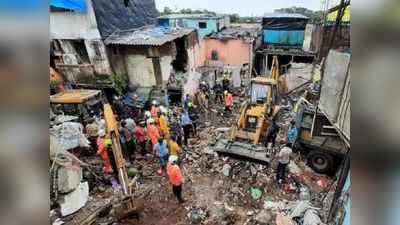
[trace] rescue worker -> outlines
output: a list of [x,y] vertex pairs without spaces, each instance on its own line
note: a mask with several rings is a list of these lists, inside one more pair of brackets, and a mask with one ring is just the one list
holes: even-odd
[[124,121],[122,121],[120,125],[121,125],[120,130],[119,128],[120,136],[120,140],[126,157],[131,161],[134,159],[135,147],[134,138],[133,140],[133,135],[126,126],[126,122]]
[[[269,148],[272,147],[272,149],[275,145],[275,141],[278,133],[279,133],[280,127],[279,127],[274,119],[270,119],[269,122],[269,124],[267,136],[265,146]],[[272,143],[270,147],[269,144],[269,143]]]
[[278,154],[277,159],[278,157],[278,164],[276,176],[276,179],[279,185],[283,183],[285,180],[286,166],[290,163],[290,159],[292,154],[292,150],[289,146],[289,144],[286,145],[288,146],[283,147]]
[[224,93],[222,85],[218,82],[214,85],[213,89],[215,96],[215,97],[214,101],[216,105],[218,102],[222,104],[224,102],[223,97],[223,91]]
[[224,91],[228,91],[229,89],[230,84],[230,80],[228,79],[227,75],[224,75],[222,82],[223,89]]
[[158,129],[155,123],[154,119],[150,119],[149,122],[149,124],[147,126],[147,134],[151,144],[151,148],[153,148],[155,144],[157,144],[159,137],[160,139],[160,134]]
[[122,119],[123,118],[125,113],[124,112],[124,107],[121,97],[115,96],[114,95],[113,104],[113,105],[115,109],[119,119]]
[[232,94],[228,93],[230,92],[226,90],[225,92],[224,90],[224,94],[225,110],[227,112],[232,113],[231,107],[233,106],[233,98]]
[[159,117],[160,112],[159,103],[155,100],[153,100],[152,103],[151,111],[149,112],[151,112],[151,116],[155,119]]
[[145,126],[145,122],[144,121],[140,121],[138,125],[136,126],[134,130],[134,134],[136,139],[137,144],[140,148],[141,149],[141,153],[143,156],[146,155],[146,132],[144,126]]
[[187,111],[183,110],[182,111],[180,115],[180,125],[183,129],[184,137],[184,145],[188,145],[188,140],[190,136],[190,131],[192,126],[192,122],[189,116]]
[[170,139],[170,130],[167,119],[166,114],[165,112],[162,112],[159,119],[159,123],[160,129],[165,139],[168,140]]
[[167,169],[167,174],[170,182],[172,186],[172,190],[177,199],[179,203],[184,203],[185,201],[182,197],[182,186],[184,181],[183,176],[181,170],[177,164],[178,158],[177,156],[173,155],[171,155],[168,160]]
[[103,131],[102,129],[98,131],[97,146],[97,155],[100,156],[103,161],[103,169],[105,173],[112,173],[113,171],[112,166],[110,162],[110,159],[108,155],[106,147],[105,138],[106,133],[104,129]]
[[204,81],[203,80],[200,84],[200,89],[204,94],[206,99],[209,100],[209,95],[210,95],[209,91],[210,92],[208,84]]
[[197,135],[197,122],[199,118],[197,108],[193,103],[189,103],[188,113],[189,117],[190,118],[192,122],[193,133],[196,137]]
[[136,124],[134,120],[135,119],[133,119],[129,117],[130,118],[126,118],[125,120],[126,128],[131,132],[129,133],[133,133],[134,131],[134,127],[135,129]]
[[113,173],[115,180],[118,180],[118,170],[116,162],[112,148],[112,140],[108,138],[109,139],[105,139],[105,141],[106,151],[109,159],[111,163]]
[[290,123],[290,128],[289,126],[287,134],[288,144],[292,147],[293,147],[297,138],[298,134],[298,131],[296,125],[295,127],[295,122],[293,119]]
[[191,99],[189,94],[185,94],[187,95],[184,97],[183,106],[183,107],[186,111],[188,109],[188,105],[190,101],[191,103]]
[[162,174],[162,171],[166,169],[165,167],[167,163],[169,156],[168,148],[167,145],[166,141],[162,138],[159,138],[157,143],[154,145],[153,150],[153,155],[159,157],[160,166],[160,170],[157,171],[159,172],[157,173]]
[[169,154],[172,155],[178,156],[178,154],[182,152],[182,149],[181,148],[176,141],[176,137],[172,137],[168,142]]

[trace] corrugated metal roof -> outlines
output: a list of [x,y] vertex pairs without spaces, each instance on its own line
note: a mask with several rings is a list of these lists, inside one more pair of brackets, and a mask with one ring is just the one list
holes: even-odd
[[218,32],[210,34],[206,38],[228,39],[245,38],[253,38],[257,37],[260,30],[259,28],[252,28],[232,27],[228,27],[230,28],[226,28]]
[[295,13],[265,13],[263,16],[263,18],[300,18],[307,19],[309,18],[301,14]]
[[223,16],[222,15],[204,14],[167,14],[169,15],[164,15],[157,18],[162,19],[177,19],[181,18],[198,19],[216,19],[223,18]]
[[189,34],[194,31],[194,29],[188,28],[178,28],[162,27],[148,26],[137,29],[135,29],[120,31],[116,31],[105,40],[105,44],[134,45],[141,45],[160,46],[166,43]]

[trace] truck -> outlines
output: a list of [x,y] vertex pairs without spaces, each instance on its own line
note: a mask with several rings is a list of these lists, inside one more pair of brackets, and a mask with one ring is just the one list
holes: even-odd
[[350,74],[349,70],[350,60],[350,54],[345,52],[340,52],[332,49],[323,63],[320,83],[321,87],[319,101],[316,106],[310,104],[305,101],[299,105],[296,116],[296,125],[298,129],[298,136],[297,143],[300,148],[306,155],[308,165],[317,172],[331,174],[335,172],[350,149]]

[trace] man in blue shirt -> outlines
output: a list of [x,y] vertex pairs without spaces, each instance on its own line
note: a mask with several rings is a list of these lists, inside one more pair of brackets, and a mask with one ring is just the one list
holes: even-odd
[[158,156],[160,161],[160,169],[158,172],[160,175],[164,169],[165,170],[166,163],[168,162],[169,154],[167,145],[166,141],[162,138],[158,138],[158,143],[154,145],[153,154]]
[[296,140],[298,135],[298,131],[296,126],[295,125],[295,121],[291,121],[290,124],[290,126],[288,130],[287,135],[288,142],[292,148]]
[[184,145],[188,145],[188,139],[190,135],[190,131],[192,127],[192,120],[191,120],[187,111],[182,110],[181,114],[180,115],[180,124],[183,129],[184,135]]

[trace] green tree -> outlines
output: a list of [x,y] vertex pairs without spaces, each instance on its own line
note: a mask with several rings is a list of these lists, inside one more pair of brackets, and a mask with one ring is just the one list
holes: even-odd
[[172,14],[173,12],[173,10],[168,7],[164,7],[164,11],[161,13],[164,15]]
[[279,13],[297,13],[301,14],[310,18],[310,23],[318,23],[323,21],[323,11],[314,11],[303,7],[299,7],[293,6],[292,7],[286,8],[275,9],[274,12]]

